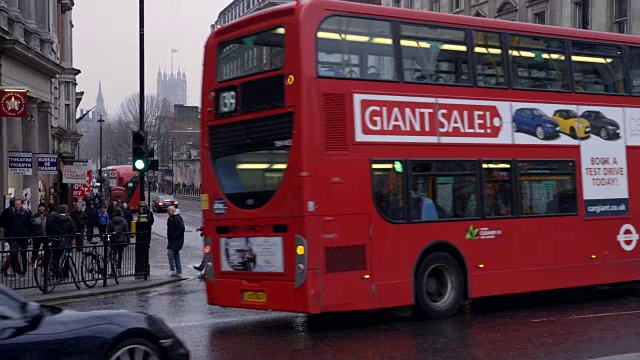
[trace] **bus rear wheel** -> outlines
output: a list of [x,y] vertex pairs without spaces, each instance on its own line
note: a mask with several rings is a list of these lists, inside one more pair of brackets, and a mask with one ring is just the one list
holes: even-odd
[[441,319],[449,317],[455,314],[459,309],[461,305],[463,296],[463,286],[464,282],[461,269],[457,262],[450,254],[439,252],[430,255],[422,261],[418,270],[416,281],[416,299],[420,312],[428,318],[437,319]]

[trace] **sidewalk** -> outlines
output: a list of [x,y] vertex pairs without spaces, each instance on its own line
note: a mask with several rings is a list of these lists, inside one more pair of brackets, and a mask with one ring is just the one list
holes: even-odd
[[43,294],[38,288],[17,290],[17,292],[28,300],[46,304],[63,301],[74,300],[98,296],[103,296],[161,286],[197,277],[199,273],[192,268],[192,264],[199,264],[203,254],[201,238],[195,227],[185,225],[186,229],[184,246],[181,252],[182,272],[182,278],[168,276],[169,269],[166,246],[167,246],[166,234],[168,214],[156,214],[152,233],[149,257],[150,269],[150,275],[147,280],[128,277],[119,278],[119,284],[114,283],[113,279],[109,279],[105,288],[100,281],[94,288],[86,288],[82,283],[80,291],[72,284],[57,286],[51,294]]

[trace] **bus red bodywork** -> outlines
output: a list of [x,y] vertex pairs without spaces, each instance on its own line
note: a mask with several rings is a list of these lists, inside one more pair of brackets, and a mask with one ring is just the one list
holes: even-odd
[[[560,143],[517,143],[515,134],[506,135],[506,124],[518,131],[509,111],[528,102],[545,109],[586,106],[598,108],[625,108],[627,113],[640,106],[639,97],[468,86],[429,85],[397,81],[374,81],[325,78],[317,75],[316,35],[321,22],[333,15],[578,40],[632,46],[640,43],[637,37],[374,6],[338,1],[312,1],[265,10],[215,30],[207,42],[204,61],[202,119],[202,158],[204,235],[214,268],[208,270],[206,286],[210,305],[313,313],[394,307],[415,304],[419,296],[421,267],[432,253],[445,253],[455,260],[462,275],[462,297],[471,298],[640,280],[640,248],[636,248],[639,188],[628,186],[628,212],[623,215],[589,217],[582,180],[599,165],[589,166],[582,161],[581,141],[570,142],[565,134],[559,134]],[[574,183],[574,213],[561,216],[529,216],[537,210],[525,209],[523,193],[510,194],[513,216],[491,218],[485,215],[434,222],[389,221],[376,207],[384,206],[373,200],[375,169],[395,168],[396,186],[406,180],[402,167],[418,170],[413,159],[474,160],[479,182],[494,168],[520,167],[507,177],[523,192],[526,181],[538,181],[536,175],[526,178],[524,169],[538,161],[563,161],[577,170],[569,177]],[[241,141],[258,142],[254,122],[265,118],[276,129],[286,116],[292,117],[291,145],[285,172],[277,189],[266,202],[255,195],[240,197],[232,190],[226,196],[222,187],[233,188],[235,180],[224,163],[214,172],[214,160],[232,158]],[[280,27],[286,28],[283,68],[217,82],[221,69],[216,69],[218,47],[224,42]],[[252,105],[258,95],[240,94],[245,84],[282,74],[284,97],[283,105],[244,112],[242,102]],[[622,173],[632,185],[640,176],[638,145],[628,144],[624,149],[627,165],[603,171]],[[430,133],[409,133],[419,130],[415,117],[448,110],[441,121],[449,124]],[[258,156],[248,165],[235,161],[235,169],[263,169],[263,175],[280,164],[273,160],[260,165]],[[544,183],[549,192],[567,179],[565,173]],[[274,265],[270,271],[256,271],[261,256]],[[429,184],[447,189],[447,178]],[[233,99],[233,112],[218,117],[218,109],[230,110]],[[413,114],[410,120],[393,114],[396,107],[401,115]],[[229,124],[246,124],[241,131]],[[246,181],[245,186],[267,189]],[[466,114],[452,119],[451,113]],[[597,162],[595,155],[584,159]],[[556,133],[565,125],[554,126]],[[554,124],[565,120],[553,118]],[[284,140],[274,137],[274,144]]]

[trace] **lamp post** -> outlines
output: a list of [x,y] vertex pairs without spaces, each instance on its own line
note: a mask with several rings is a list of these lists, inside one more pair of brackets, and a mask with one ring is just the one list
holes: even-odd
[[103,183],[102,179],[103,175],[102,173],[103,163],[103,124],[105,121],[102,114],[100,114],[100,119],[99,117],[98,123],[100,124],[99,137],[99,171],[98,171],[100,182],[100,197],[104,196],[103,191]]
[[171,184],[171,193],[173,194],[175,193],[174,176],[174,143],[175,137],[176,136],[172,135],[171,140],[171,177],[172,175]]

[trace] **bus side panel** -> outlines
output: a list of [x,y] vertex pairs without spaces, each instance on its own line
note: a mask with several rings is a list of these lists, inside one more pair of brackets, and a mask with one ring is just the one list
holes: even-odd
[[324,217],[320,219],[322,250],[322,258],[323,282],[321,286],[322,300],[322,311],[347,311],[373,308],[373,303],[371,270],[371,244],[369,236],[369,216],[365,213],[355,215],[341,215],[330,217]]

